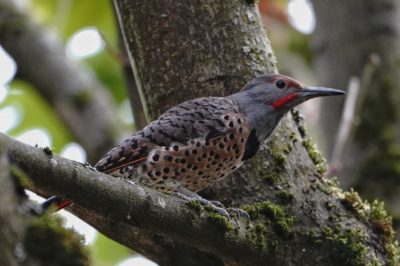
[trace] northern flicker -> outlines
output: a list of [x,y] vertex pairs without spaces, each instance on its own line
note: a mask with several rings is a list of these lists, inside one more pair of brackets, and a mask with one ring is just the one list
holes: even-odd
[[[181,193],[190,197],[196,193],[233,172],[246,160],[252,157],[259,150],[260,146],[272,132],[282,118],[289,110],[303,102],[316,97],[344,94],[341,90],[319,87],[305,87],[297,81],[287,76],[275,74],[266,74],[258,77],[249,82],[240,92],[226,97],[206,97],[189,100],[171,108],[143,129],[133,134],[107,153],[95,166],[97,170],[114,176],[128,179],[165,193]],[[59,208],[70,204],[69,200],[63,200],[58,203]]]

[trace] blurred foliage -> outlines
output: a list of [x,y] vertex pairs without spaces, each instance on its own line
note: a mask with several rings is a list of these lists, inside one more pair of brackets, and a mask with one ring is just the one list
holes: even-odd
[[125,84],[123,79],[123,75],[121,71],[121,65],[117,62],[115,58],[105,51],[95,56],[87,58],[83,62],[88,66],[96,73],[97,77],[108,89],[114,97],[119,104],[127,97],[126,93]]
[[[87,247],[83,246],[82,244],[84,240],[83,237],[72,230],[65,229],[63,226],[64,222],[63,219],[56,215],[46,214],[34,219],[29,225],[26,230],[25,237],[23,241],[27,252],[32,256],[40,261],[40,265],[49,266],[55,265],[62,266],[86,266],[90,265],[89,253]],[[46,249],[41,248],[46,245]]]
[[3,102],[0,104],[0,108],[7,106],[15,106],[19,111],[21,116],[20,121],[17,126],[8,132],[8,134],[15,137],[20,135],[26,131],[33,128],[39,128],[44,129],[51,135],[52,143],[52,147],[57,154],[68,142],[72,141],[72,137],[66,128],[45,100],[37,93],[35,89],[26,82],[15,80],[10,85],[10,92]]
[[94,265],[101,266],[111,266],[121,261],[121,259],[126,257],[132,255],[132,251],[125,247],[114,241],[109,239],[102,234],[98,232],[97,238],[93,245],[92,250],[93,248]]
[[296,31],[292,30],[291,33],[291,38],[288,44],[288,50],[293,53],[296,54],[304,59],[304,61],[311,70],[313,66],[313,56],[311,50],[311,43],[310,45],[311,40],[309,35],[305,35]]
[[87,0],[83,1],[77,0],[55,0],[51,1],[45,0],[33,0],[31,3],[34,16],[41,22],[56,32],[59,37],[66,43],[72,35],[83,28],[90,27],[94,27],[98,29],[105,41],[106,47],[102,52],[92,57],[86,58],[82,62],[95,72],[98,78],[112,94],[119,103],[126,97],[125,87],[118,56],[119,46],[118,34],[116,22],[113,12],[112,1],[106,0]]
[[79,0],[55,0],[51,1],[45,0],[32,0],[33,15],[37,17],[39,21],[55,29],[60,36],[65,41],[76,31],[84,27],[93,26],[97,27],[106,39],[110,41],[112,45],[116,45],[118,43],[117,38],[116,26],[113,12],[112,1],[106,0],[87,0],[83,1]]

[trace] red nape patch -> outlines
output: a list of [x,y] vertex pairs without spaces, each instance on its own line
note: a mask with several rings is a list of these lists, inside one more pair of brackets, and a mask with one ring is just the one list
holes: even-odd
[[293,92],[277,100],[272,103],[272,107],[276,108],[277,109],[283,108],[286,104],[297,98],[300,95],[296,92]]

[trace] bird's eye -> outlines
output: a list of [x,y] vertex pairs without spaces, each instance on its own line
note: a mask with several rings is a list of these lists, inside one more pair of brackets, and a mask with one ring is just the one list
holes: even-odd
[[283,89],[286,85],[286,83],[282,80],[278,80],[277,82],[276,80],[276,85],[279,89]]

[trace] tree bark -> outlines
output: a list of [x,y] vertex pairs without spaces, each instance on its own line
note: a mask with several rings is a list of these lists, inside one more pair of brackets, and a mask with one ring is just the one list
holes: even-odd
[[[314,50],[316,57],[315,67],[318,78],[322,85],[339,88],[346,88],[351,77],[356,76],[362,78],[364,70],[372,54],[379,58],[380,63],[370,75],[366,84],[362,84],[361,90],[366,93],[365,99],[360,111],[354,119],[361,122],[356,128],[353,140],[342,157],[343,167],[341,171],[337,173],[345,186],[355,186],[365,195],[370,198],[378,197],[387,201],[390,210],[397,216],[400,212],[398,201],[400,171],[397,163],[400,159],[400,132],[399,128],[400,116],[400,67],[398,63],[400,59],[400,26],[399,22],[400,12],[400,2],[391,0],[345,1],[324,1],[312,1],[315,7],[317,22],[317,26],[314,38]],[[343,98],[324,100],[321,112],[321,123],[327,145],[328,154],[330,154],[334,145],[334,133],[338,126]]]
[[94,163],[121,138],[120,124],[115,108],[115,104],[106,89],[84,68],[66,57],[64,50],[55,36],[34,21],[32,17],[17,8],[14,0],[0,0],[0,43],[16,62],[18,67],[18,77],[32,84],[54,109],[76,139],[83,147],[87,153],[88,161]]
[[25,225],[21,216],[17,211],[17,205],[18,199],[15,193],[14,185],[10,176],[9,163],[7,159],[5,146],[0,146],[0,192],[0,203],[1,201],[0,210],[0,265],[17,266],[26,259],[26,255],[23,250],[23,247],[21,243],[23,238],[23,231],[21,230]]
[[31,183],[29,179],[21,170],[16,167],[14,160],[10,159],[8,151],[9,143],[0,140],[0,206],[0,265],[9,266],[46,266],[50,265],[69,266],[87,266],[89,261],[86,247],[82,247],[81,236],[62,227],[59,219],[55,216],[47,214],[40,217],[33,215],[38,210],[38,206],[28,200],[25,194],[21,183],[25,182],[25,185]]

